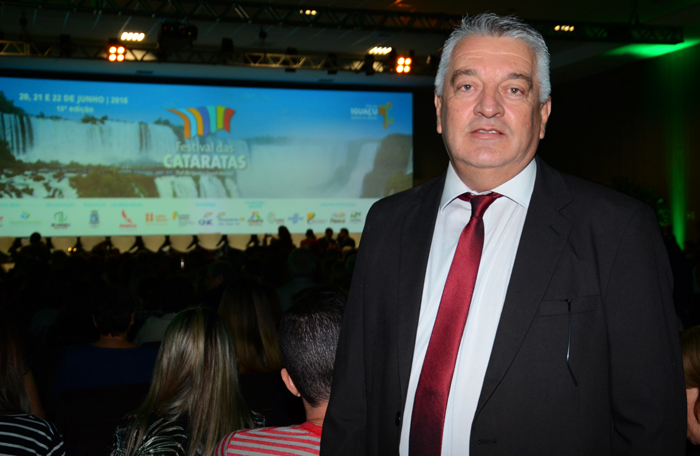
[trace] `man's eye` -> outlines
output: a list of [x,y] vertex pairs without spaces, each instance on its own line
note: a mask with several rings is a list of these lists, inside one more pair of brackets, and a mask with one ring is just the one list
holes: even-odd
[[465,84],[461,86],[462,90],[470,90],[474,87],[470,84]]
[[509,89],[510,93],[514,95],[517,95],[522,93],[522,91],[518,88],[517,88],[514,87]]

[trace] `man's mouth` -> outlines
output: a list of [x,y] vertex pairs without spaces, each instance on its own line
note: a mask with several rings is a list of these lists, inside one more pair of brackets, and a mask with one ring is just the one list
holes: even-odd
[[479,129],[475,131],[478,133],[495,134],[500,134],[500,132],[496,130],[491,130]]

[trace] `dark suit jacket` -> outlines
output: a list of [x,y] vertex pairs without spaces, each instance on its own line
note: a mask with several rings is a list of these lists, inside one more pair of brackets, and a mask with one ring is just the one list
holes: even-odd
[[[479,455],[683,455],[685,440],[685,393],[676,319],[673,309],[670,268],[653,211],[642,203],[603,187],[553,170],[538,158],[537,177],[471,431],[470,455]],[[397,455],[427,262],[439,203],[444,184],[444,176],[413,189],[377,202],[368,214],[338,347],[330,403],[324,423],[321,455]],[[570,365],[579,386],[575,386],[566,364],[569,329],[568,299],[571,303],[571,338]]]

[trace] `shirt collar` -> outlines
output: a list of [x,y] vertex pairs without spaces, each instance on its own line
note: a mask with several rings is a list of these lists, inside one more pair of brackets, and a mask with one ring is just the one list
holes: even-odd
[[[518,174],[506,182],[497,187],[492,190],[506,197],[527,209],[531,198],[534,187],[537,169],[536,160],[533,158],[529,164]],[[459,178],[450,161],[448,168],[444,187],[440,203],[440,212],[444,211],[445,207],[464,193],[468,192],[479,194],[478,192],[474,192]]]

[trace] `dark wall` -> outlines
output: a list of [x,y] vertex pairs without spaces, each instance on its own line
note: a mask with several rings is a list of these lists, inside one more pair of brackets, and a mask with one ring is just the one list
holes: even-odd
[[539,152],[548,163],[559,169],[627,192],[639,198],[655,194],[664,199],[662,207],[668,208],[669,222],[677,225],[674,230],[679,239],[698,240],[697,223],[695,219],[700,213],[700,133],[700,115],[698,111],[700,92],[696,88],[696,80],[700,78],[700,47],[697,46],[656,58],[638,61],[618,69],[553,87],[553,108],[545,139],[541,142]]

